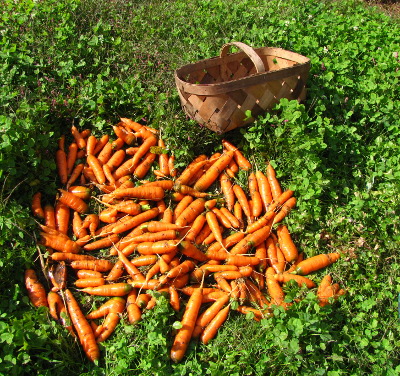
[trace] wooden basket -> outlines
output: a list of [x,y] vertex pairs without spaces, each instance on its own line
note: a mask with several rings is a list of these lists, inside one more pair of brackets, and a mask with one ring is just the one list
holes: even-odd
[[[224,45],[221,49],[220,56],[204,60],[181,67],[175,71],[175,81],[183,108],[186,114],[200,124],[220,134],[253,122],[257,116],[266,112],[279,102],[281,98],[295,99],[302,102],[306,95],[306,83],[310,66],[310,59],[296,53],[278,48],[267,47],[254,49],[242,42],[233,42]],[[235,53],[227,54],[232,44],[242,51]]]

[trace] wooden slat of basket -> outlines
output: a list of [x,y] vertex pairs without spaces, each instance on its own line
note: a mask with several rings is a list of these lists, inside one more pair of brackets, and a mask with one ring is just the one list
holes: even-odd
[[226,95],[223,96],[209,97],[205,99],[205,100],[198,109],[198,114],[204,119],[208,120],[212,115],[214,113],[220,109],[229,99]]

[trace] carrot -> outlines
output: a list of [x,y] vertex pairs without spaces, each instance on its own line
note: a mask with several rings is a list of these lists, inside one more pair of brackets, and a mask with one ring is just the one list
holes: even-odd
[[183,227],[172,223],[166,223],[154,221],[151,221],[147,223],[142,225],[141,227],[145,230],[153,233],[163,231],[173,230],[178,231],[183,229]]
[[78,335],[79,339],[84,351],[89,359],[92,361],[98,360],[100,356],[100,352],[92,329],[81,310],[76,300],[68,288],[65,292],[67,307],[72,323]]
[[274,224],[277,223],[281,222],[290,212],[297,202],[297,200],[295,197],[291,197],[282,205],[279,211],[274,219]]
[[234,152],[232,151],[228,151],[221,155],[195,184],[193,188],[199,191],[204,191],[211,186],[218,177],[229,163],[232,160]]
[[141,235],[136,236],[132,238],[132,242],[136,243],[147,242],[156,241],[177,239],[177,233],[179,233],[175,230],[165,230],[167,231],[151,232],[145,233]]
[[74,269],[79,269],[77,270],[83,269],[87,270],[87,269],[101,272],[105,272],[109,271],[113,268],[114,264],[114,263],[104,259],[84,259],[82,260],[75,260],[71,262],[71,267]]
[[92,194],[92,189],[88,188],[90,187],[80,186],[71,186],[66,190],[71,193],[80,198],[83,200],[89,200]]
[[97,140],[95,147],[92,153],[94,155],[96,155],[101,152],[101,151],[108,142],[109,140],[109,135],[106,134],[101,137],[101,138]]
[[144,281],[128,281],[133,288],[137,288],[147,290],[155,290],[159,287],[159,283],[160,284],[158,279],[147,279]]
[[77,128],[73,125],[71,128],[71,132],[73,137],[74,137],[75,141],[80,149],[85,149],[86,145],[86,142]]
[[26,269],[24,276],[25,286],[27,290],[29,298],[32,304],[36,307],[44,306],[48,307],[47,295],[44,287],[39,280],[36,273],[33,269]]
[[243,228],[244,226],[243,210],[241,204],[238,202],[240,201],[236,201],[233,208],[233,212],[234,216],[238,219],[240,224],[240,228]]
[[50,256],[53,261],[64,261],[68,262],[86,260],[94,260],[97,258],[93,257],[95,256],[78,254],[67,252],[55,252],[50,255]]
[[186,240],[190,241],[194,241],[196,237],[200,232],[206,222],[206,218],[204,213],[199,214],[192,223],[190,229],[187,233],[185,237]]
[[106,180],[103,169],[102,170],[102,165],[100,161],[97,157],[90,153],[87,157],[87,162],[89,166],[92,170],[95,176],[98,183],[103,185],[106,181]]
[[208,257],[197,247],[192,243],[189,241],[184,240],[180,242],[178,247],[181,253],[186,256],[198,261],[202,262],[208,260]]
[[89,278],[77,279],[75,282],[75,286],[78,288],[94,287],[101,286],[105,284],[105,280],[103,277],[99,277],[97,278]]
[[145,154],[143,158],[134,170],[133,174],[136,178],[141,179],[147,174],[151,167],[157,156],[158,155],[150,152],[150,151]]
[[66,191],[62,189],[59,189],[60,195],[58,198],[58,201],[81,214],[86,213],[88,210],[88,205],[82,199],[70,192]]
[[76,183],[74,182],[80,177],[78,176],[83,176],[82,173],[84,168],[84,164],[82,163],[80,163],[76,165],[72,171],[66,184],[67,190],[72,184]]
[[178,292],[175,286],[172,285],[168,287],[168,291],[170,295],[170,304],[174,311],[179,312],[180,308],[180,301]]
[[165,148],[166,148],[165,142],[161,139],[158,140],[158,146],[163,149],[162,150],[158,157],[159,168],[161,173],[166,176],[169,176],[170,174],[169,170],[168,161],[169,158]]
[[229,252],[233,255],[241,255],[249,253],[252,248],[257,246],[267,239],[271,232],[271,226],[266,226],[246,236],[233,247]]
[[205,160],[202,160],[197,162],[189,164],[179,177],[175,180],[175,185],[179,186],[182,185],[187,185],[193,177],[194,176],[209,162]]
[[168,160],[168,167],[170,172],[170,176],[173,177],[177,176],[178,172],[178,171],[175,167],[175,156],[173,155],[171,155]]
[[119,314],[114,312],[110,312],[106,317],[102,325],[104,329],[102,331],[96,339],[97,343],[104,342],[114,331],[120,320],[120,318]]
[[109,183],[110,184],[116,186],[116,181],[109,166],[105,164],[102,167],[103,173],[107,183],[108,181]]
[[102,273],[97,271],[91,270],[78,270],[77,272],[77,276],[79,279],[92,278],[99,278],[103,277]]
[[176,240],[164,240],[166,241],[148,242],[144,242],[137,245],[135,249],[139,253],[143,255],[159,254],[163,254],[173,252],[177,247],[178,241]]
[[227,265],[244,266],[250,265],[255,266],[259,264],[260,260],[258,257],[253,256],[233,255],[227,257],[226,262]]
[[285,191],[281,193],[278,197],[274,198],[272,202],[270,204],[268,208],[268,211],[274,211],[278,212],[286,201],[293,196],[294,192],[291,190],[285,190]]
[[120,251],[118,251],[118,255],[119,259],[123,264],[125,269],[128,273],[135,281],[140,280],[144,280],[145,278],[138,268],[130,262],[130,260]]
[[[132,324],[136,323],[141,320],[142,313],[141,310],[135,302],[136,300],[136,293],[133,289],[128,295],[127,300],[127,304],[126,308],[128,316],[128,322]],[[133,294],[133,295],[130,294],[134,293]]]
[[113,227],[111,231],[116,234],[119,234],[136,227],[147,221],[156,217],[159,213],[159,209],[156,207],[141,213],[134,216],[126,216],[129,218],[127,219],[121,223],[117,222],[115,226]]
[[282,189],[278,180],[276,177],[276,173],[274,168],[273,167],[270,163],[268,163],[266,171],[266,175],[271,188],[271,190],[272,198],[275,199],[279,197],[282,193]]
[[127,145],[131,145],[132,143],[136,141],[136,139],[135,135],[131,131],[124,128],[123,126],[115,125],[114,127],[113,125],[113,130],[118,139],[122,139]]
[[[239,219],[236,218],[227,208],[223,207],[222,206],[219,210],[222,215],[229,221],[230,225],[230,227],[237,228],[235,229],[240,228],[240,224],[241,226]],[[216,211],[215,214],[217,214]]]
[[217,217],[214,212],[210,211],[209,210],[206,214],[206,219],[209,226],[213,235],[215,236],[215,238],[221,246],[223,249],[224,247],[223,242],[222,233],[220,229]]
[[117,234],[111,234],[111,235],[101,239],[94,241],[83,246],[84,251],[91,251],[98,250],[110,247],[111,246],[119,241],[119,235]]
[[57,251],[63,252],[74,253],[78,253],[80,250],[80,246],[75,242],[62,236],[58,235],[52,235],[47,233],[41,232],[40,244],[45,245],[43,246],[49,247]]
[[226,140],[222,140],[222,145],[223,145],[225,149],[230,150],[234,152],[234,158],[236,162],[240,168],[246,171],[251,169],[251,164],[238,149],[238,148]]
[[244,191],[238,184],[234,184],[232,189],[237,199],[241,206],[244,213],[247,218],[248,222],[252,223],[252,215],[247,197]]
[[257,220],[254,222],[248,225],[246,231],[248,233],[252,233],[266,226],[272,226],[273,224],[274,217],[276,216],[276,212],[272,211],[269,211]]
[[47,296],[48,304],[49,308],[49,312],[53,319],[60,322],[74,337],[76,335],[73,331],[67,311],[63,301],[60,296],[57,292],[50,291]]
[[198,216],[204,211],[205,204],[205,200],[202,198],[197,198],[197,199],[191,202],[181,213],[175,220],[175,224],[182,227],[191,224],[196,218]]
[[102,164],[106,164],[109,160],[111,157],[113,153],[113,146],[111,142],[107,142],[98,154],[97,157],[98,161]]
[[94,287],[88,287],[81,290],[82,291],[91,295],[102,296],[124,296],[128,294],[131,290],[132,289],[132,285],[128,283],[124,283],[122,282],[120,283],[108,284],[100,286]]
[[277,229],[278,240],[280,248],[285,256],[285,260],[289,263],[296,261],[296,260],[298,256],[298,252],[297,248],[292,239],[288,229],[286,225],[280,225]]
[[118,210],[114,207],[109,207],[109,208],[102,210],[99,214],[99,220],[102,222],[109,223],[113,223],[117,222],[118,218]]
[[77,157],[78,150],[78,146],[75,141],[69,145],[67,157],[67,174],[70,175],[74,167]]
[[203,344],[207,344],[210,340],[214,338],[217,332],[220,327],[226,320],[228,316],[230,308],[230,304],[220,310],[211,321],[205,328],[202,333],[200,337],[200,339]]
[[[279,246],[279,244],[276,244],[277,259],[277,263],[276,268],[277,273],[283,273],[286,267],[286,260],[284,255]],[[275,239],[274,241],[276,242],[277,240]]]
[[263,204],[264,210],[265,211],[267,211],[267,209],[273,198],[272,197],[271,188],[267,177],[259,170],[255,171],[255,175],[257,182],[260,195]]
[[174,215],[173,220],[175,224],[175,222],[186,208],[194,201],[194,198],[192,196],[188,195],[184,195],[184,196],[175,207],[174,211]]
[[320,254],[304,260],[298,264],[293,274],[303,275],[307,275],[315,271],[319,270],[336,262],[340,258],[340,254],[336,252],[325,254]]
[[184,356],[191,338],[195,323],[201,306],[203,293],[202,292],[202,287],[200,287],[191,295],[187,304],[185,310],[183,317],[181,321],[181,327],[178,331],[174,339],[170,354],[171,359],[176,363],[180,362]]
[[248,306],[241,305],[237,307],[236,311],[246,315],[249,313],[253,314],[254,319],[257,321],[259,321],[264,318],[267,317],[271,316],[271,314],[267,315],[264,314],[261,310]]
[[142,199],[154,201],[158,201],[164,199],[165,193],[163,188],[155,186],[154,187],[138,186],[139,187],[127,188],[119,188],[111,193],[112,197],[117,198],[123,198],[127,197],[132,198]]
[[86,315],[87,320],[88,319],[96,319],[101,318],[106,316],[111,312],[117,313],[121,313],[125,310],[126,301],[124,298],[120,297],[112,297],[112,298],[108,300],[100,306],[100,307]]
[[96,147],[97,143],[98,142],[96,137],[94,135],[90,135],[87,139],[86,150],[86,155],[89,155],[93,154],[94,156],[94,151]]
[[215,273],[214,275],[215,279],[219,288],[223,291],[229,294],[230,294],[232,289],[231,288],[230,282],[228,282],[225,278],[221,277],[215,277]]
[[233,192],[233,184],[229,178],[225,173],[221,173],[219,179],[219,181],[222,193],[224,197],[225,203],[228,210],[232,212],[235,202],[235,196]]
[[58,140],[58,148],[62,150],[65,150],[65,135],[62,135]]
[[275,278],[275,270],[271,267],[269,267],[266,272],[266,279],[267,289],[269,294],[271,298],[271,304],[278,305],[282,305],[284,302],[285,295],[282,288],[278,282]]
[[224,271],[217,272],[214,274],[214,278],[217,280],[219,278],[223,278],[229,280],[242,278],[243,277],[240,271],[238,270],[234,271],[226,270]]
[[115,171],[114,176],[117,179],[125,175],[133,173],[139,163],[141,159],[150,149],[150,147],[157,145],[157,137],[153,136],[145,139],[143,143],[140,146],[136,153],[130,159],[125,162]]
[[33,196],[31,205],[32,211],[34,216],[40,219],[45,219],[45,215],[44,210],[41,203],[42,195],[42,193],[40,192],[36,192]]
[[58,174],[61,184],[66,184],[68,180],[67,160],[67,156],[64,150],[58,149],[56,152],[56,163]]
[[310,279],[303,276],[286,273],[279,274],[275,274],[274,278],[279,282],[281,283],[285,283],[291,280],[292,280],[296,281],[299,286],[305,285],[306,287],[310,289],[316,287],[316,284],[311,280]]
[[256,256],[259,260],[260,261],[257,267],[257,269],[258,271],[263,273],[266,270],[268,262],[267,259],[267,252],[266,243],[265,241],[257,246],[256,245],[255,254],[255,258]]

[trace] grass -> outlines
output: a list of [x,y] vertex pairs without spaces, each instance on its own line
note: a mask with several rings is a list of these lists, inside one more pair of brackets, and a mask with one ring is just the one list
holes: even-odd
[[[258,2],[250,0],[233,3],[227,0],[143,1],[44,0],[39,2],[2,0],[0,19],[0,210],[0,345],[0,374],[9,375],[125,375],[204,375],[397,375],[400,369],[398,298],[400,277],[397,251],[400,238],[398,219],[400,190],[399,145],[400,124],[399,91],[400,53],[398,20],[357,0],[329,1],[293,0],[284,2],[276,0]],[[38,188],[51,201],[58,183],[53,158],[59,136],[67,133],[72,123],[82,129],[89,128],[97,135],[108,132],[120,116],[130,117],[158,128],[177,161],[177,167],[183,167],[197,154],[217,152],[221,137],[187,119],[181,109],[173,78],[173,70],[184,64],[218,55],[221,45],[237,39],[256,47],[270,45],[295,51],[312,59],[307,98],[304,104],[282,100],[276,108],[248,127],[223,135],[242,149],[252,162],[260,166],[268,160],[274,164],[283,187],[294,189],[299,200],[287,222],[297,246],[308,255],[337,250],[343,253],[341,261],[330,268],[334,279],[346,288],[347,294],[334,305],[321,309],[315,302],[314,294],[291,288],[286,293],[305,297],[296,307],[287,311],[276,309],[274,318],[259,323],[233,312],[213,342],[208,346],[192,343],[182,364],[171,364],[168,355],[172,340],[172,325],[176,318],[165,299],[136,326],[119,325],[115,334],[102,347],[102,358],[98,365],[88,364],[78,344],[50,319],[45,309],[35,310],[29,304],[23,285],[23,272],[27,265],[38,265],[36,245],[36,224],[30,213],[30,199]],[[87,306],[94,303],[88,299],[80,302]]]

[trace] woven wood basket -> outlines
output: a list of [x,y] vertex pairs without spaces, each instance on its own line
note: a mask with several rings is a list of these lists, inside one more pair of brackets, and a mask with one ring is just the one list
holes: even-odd
[[[306,95],[306,83],[310,66],[310,59],[296,53],[278,48],[267,47],[254,49],[242,42],[232,42],[222,46],[219,57],[202,60],[195,63],[183,66],[175,71],[175,80],[182,106],[186,114],[200,124],[220,134],[248,124],[254,121],[256,117],[266,112],[279,102],[281,98],[285,98],[303,101]],[[231,46],[236,46],[241,52],[227,54]],[[252,111],[249,118],[247,111]]]

